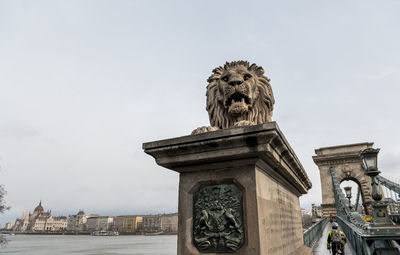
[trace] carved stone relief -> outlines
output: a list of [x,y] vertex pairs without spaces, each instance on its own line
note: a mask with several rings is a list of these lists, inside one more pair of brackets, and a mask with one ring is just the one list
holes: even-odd
[[193,226],[193,241],[198,250],[203,253],[227,253],[236,251],[244,244],[243,215],[243,195],[241,190],[234,184],[221,184],[219,185],[211,185],[201,186],[194,195]]
[[343,173],[344,173],[346,177],[350,177],[353,170],[354,169],[350,166],[348,165],[350,164],[346,164],[342,166],[341,169]]

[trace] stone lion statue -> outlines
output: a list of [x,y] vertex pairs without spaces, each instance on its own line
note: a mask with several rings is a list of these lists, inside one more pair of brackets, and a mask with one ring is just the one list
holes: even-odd
[[213,70],[213,74],[207,79],[208,83],[206,96],[207,98],[207,104],[206,109],[208,113],[211,126],[205,127],[205,126],[195,129],[191,134],[197,134],[222,129],[239,126],[252,125],[260,124],[270,122],[275,101],[271,87],[269,83],[270,80],[264,74],[263,68],[245,61],[228,62],[222,67],[218,67]]

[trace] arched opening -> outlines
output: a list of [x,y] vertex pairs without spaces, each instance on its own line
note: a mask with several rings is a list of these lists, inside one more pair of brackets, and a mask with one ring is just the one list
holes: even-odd
[[367,210],[364,206],[364,200],[363,193],[361,188],[361,184],[359,183],[357,179],[351,178],[345,178],[347,179],[343,179],[340,183],[340,186],[344,194],[346,195],[345,188],[346,187],[351,187],[351,196],[350,201],[353,211],[357,211],[361,214],[366,214]]

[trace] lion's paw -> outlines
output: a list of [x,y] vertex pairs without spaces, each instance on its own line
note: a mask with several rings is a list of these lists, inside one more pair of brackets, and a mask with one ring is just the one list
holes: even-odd
[[251,121],[246,120],[242,120],[237,122],[234,124],[234,127],[239,127],[243,126],[256,125],[256,123]]
[[201,127],[200,127],[192,131],[191,135],[194,135],[203,133],[215,131],[220,129],[218,127],[210,126],[203,126]]

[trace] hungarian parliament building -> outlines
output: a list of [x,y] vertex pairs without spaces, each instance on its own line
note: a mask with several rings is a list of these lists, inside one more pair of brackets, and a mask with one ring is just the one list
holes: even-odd
[[31,215],[26,209],[23,213],[21,218],[16,220],[14,224],[7,223],[13,225],[11,229],[16,232],[56,232],[64,230],[67,228],[67,217],[63,216],[59,217],[53,217],[50,210],[46,212],[40,202]]

